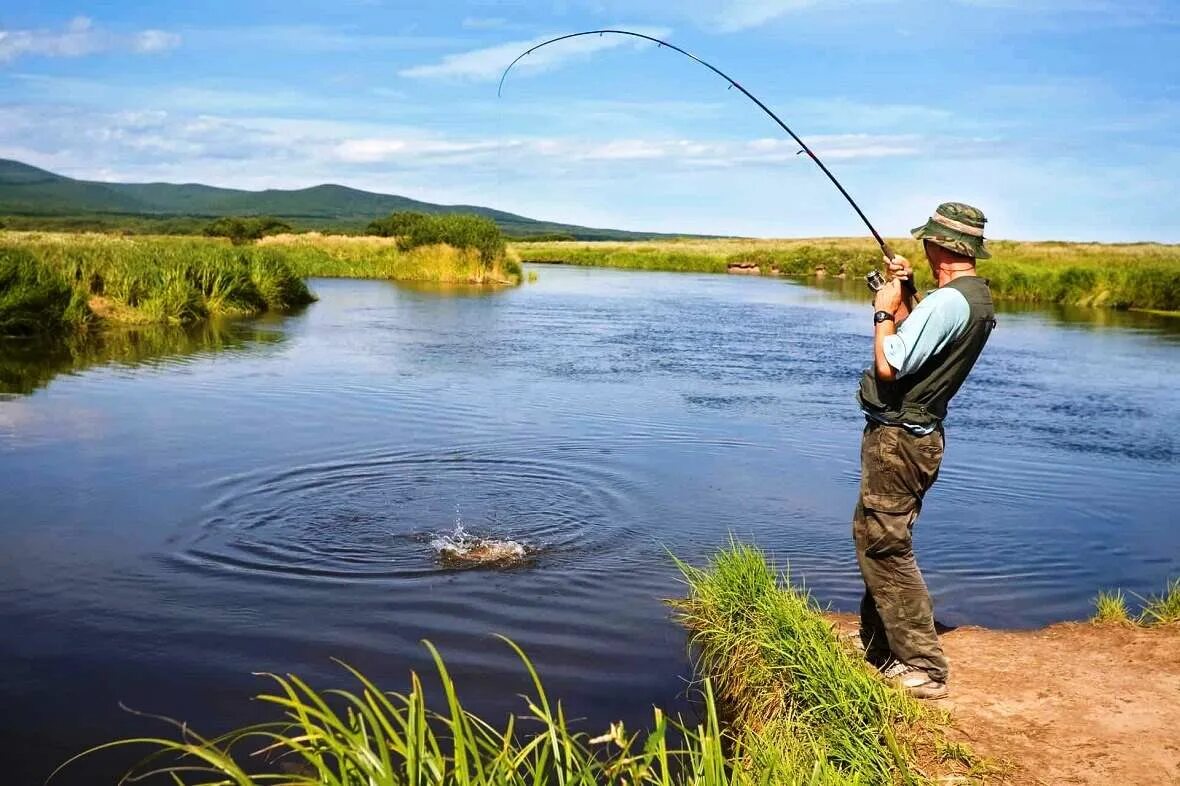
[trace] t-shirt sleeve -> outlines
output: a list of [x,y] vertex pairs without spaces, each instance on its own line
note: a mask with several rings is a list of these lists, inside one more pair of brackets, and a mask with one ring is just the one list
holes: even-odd
[[883,349],[886,359],[901,377],[917,371],[931,358],[964,333],[970,321],[970,307],[965,297],[957,289],[945,287],[931,292],[900,325],[895,334],[884,339]]

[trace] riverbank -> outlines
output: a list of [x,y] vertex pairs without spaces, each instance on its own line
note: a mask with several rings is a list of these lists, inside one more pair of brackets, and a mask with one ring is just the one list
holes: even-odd
[[191,324],[216,316],[252,316],[267,312],[285,312],[312,303],[315,298],[303,281],[312,276],[509,285],[520,282],[520,267],[511,253],[485,261],[478,251],[437,244],[401,251],[393,238],[326,236],[316,234],[275,236],[252,245],[233,245],[224,239],[162,236],[133,237],[99,234],[0,232],[0,335],[40,335],[75,331],[99,324]]
[[286,719],[205,740],[186,728],[177,739],[124,740],[100,748],[136,746],[149,755],[145,767],[160,767],[160,753],[178,756],[162,766],[183,784],[185,770],[196,762],[244,786],[282,777],[285,783],[314,786],[332,783],[447,784],[649,784],[653,786],[851,786],[855,784],[1092,784],[1170,782],[1180,777],[1180,744],[1171,741],[1180,721],[1180,705],[1168,699],[1180,692],[1180,626],[1173,624],[1062,623],[1034,631],[1006,631],[967,627],[944,631],[941,636],[954,672],[951,698],[923,704],[904,696],[866,665],[854,644],[857,621],[853,615],[824,613],[805,591],[794,587],[753,547],[731,542],[702,569],[678,563],[688,587],[687,597],[672,602],[678,620],[688,629],[695,657],[699,719],[674,720],[656,707],[650,728],[635,735],[617,723],[604,730],[578,728],[521,649],[507,640],[533,684],[522,715],[504,727],[481,719],[465,709],[442,655],[428,644],[446,700],[431,707],[420,677],[411,674],[409,691],[385,694],[359,672],[347,668],[354,692],[319,692],[293,676],[271,676],[277,691],[256,698],[283,711]]
[[[1147,310],[1180,314],[1180,245],[990,241],[993,258],[981,262],[979,272],[990,280],[995,297],[1012,301]],[[859,277],[881,265],[879,248],[870,240],[850,238],[820,238],[795,240],[753,240],[745,239],[618,242],[568,242],[518,243],[513,246],[524,261],[650,270],[768,275],[808,279],[831,277]],[[920,263],[923,257],[920,245],[911,239],[890,240],[893,249],[914,261],[920,286],[932,286],[928,271]]]

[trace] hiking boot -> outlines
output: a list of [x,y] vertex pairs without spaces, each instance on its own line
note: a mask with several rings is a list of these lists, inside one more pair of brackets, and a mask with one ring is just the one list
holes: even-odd
[[946,684],[934,680],[923,670],[915,668],[906,667],[899,673],[886,676],[891,678],[894,685],[899,689],[904,691],[913,698],[932,700],[946,698],[949,694]]
[[893,680],[911,671],[911,667],[899,660],[895,659],[890,659],[877,668],[879,672],[885,679]]

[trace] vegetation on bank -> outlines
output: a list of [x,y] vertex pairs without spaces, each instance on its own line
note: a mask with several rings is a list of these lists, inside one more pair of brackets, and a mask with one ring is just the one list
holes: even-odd
[[807,593],[790,585],[756,548],[734,542],[717,554],[704,569],[680,564],[689,589],[687,599],[673,603],[679,620],[690,632],[699,677],[710,681],[731,727],[751,736],[745,748],[756,768],[813,774],[816,783],[927,783],[930,768],[955,764],[968,769],[977,765],[967,748],[942,740],[939,717],[886,683],[864,661],[859,651],[841,641],[833,625]]
[[[991,241],[992,259],[981,261],[979,272],[990,280],[996,298],[1019,301],[1180,312],[1180,246],[1155,244],[1105,244]],[[870,239],[763,240],[721,239],[611,243],[528,243],[517,247],[523,260],[634,269],[721,273],[731,270],[803,278],[817,275],[859,277],[881,264],[880,251]],[[920,285],[932,286],[920,244],[911,240],[890,241],[894,248],[914,262]]]
[[[214,316],[241,316],[297,308],[315,300],[302,279],[313,276],[371,278],[485,284],[512,284],[520,281],[520,267],[514,254],[508,251],[493,224],[498,246],[488,240],[487,226],[481,221],[474,231],[468,223],[451,221],[440,231],[434,223],[408,240],[310,235],[268,235],[250,246],[218,238],[93,235],[0,232],[0,335],[26,336],[70,332],[101,321],[124,324],[189,324]],[[259,222],[257,227],[263,235],[276,225]]]
[[275,782],[296,786],[859,786],[932,783],[941,774],[979,775],[983,768],[965,746],[940,738],[941,717],[891,688],[841,641],[809,596],[783,583],[760,552],[734,543],[702,570],[681,564],[690,595],[675,605],[679,619],[689,628],[697,655],[700,697],[698,718],[685,723],[655,708],[649,730],[631,734],[619,723],[605,729],[579,730],[564,706],[548,697],[533,665],[511,642],[533,681],[532,695],[524,697],[525,712],[497,726],[465,710],[443,660],[430,644],[445,701],[431,709],[421,678],[412,673],[408,693],[384,693],[354,669],[357,690],[317,692],[296,677],[270,675],[278,690],[258,697],[283,715],[275,721],[206,739],[179,722],[174,737],[124,740],[94,749],[139,745],[149,754],[133,775],[151,772],[171,775],[176,784],[216,783],[243,786]]
[[1128,607],[1127,598],[1122,590],[1100,591],[1094,600],[1095,611],[1091,618],[1091,622],[1100,623],[1133,624],[1144,626],[1166,625],[1180,623],[1180,577],[1167,582],[1164,589],[1160,594],[1147,597],[1134,596],[1140,601],[1140,612],[1133,616]]
[[309,233],[297,235],[280,235],[264,238],[259,243],[260,248],[280,250],[298,275],[309,277],[373,278],[396,280],[496,285],[519,284],[522,272],[516,253],[507,250],[487,262],[479,249],[458,247],[444,243],[416,246],[403,250],[397,238],[336,236],[325,236]]
[[505,238],[496,223],[490,219],[476,215],[460,214],[428,215],[423,213],[403,211],[393,213],[385,218],[371,222],[366,234],[395,238],[398,248],[404,252],[422,247],[444,244],[459,248],[477,250],[484,264],[489,266],[505,256],[506,248]]
[[131,324],[189,324],[215,315],[250,315],[269,310],[284,311],[307,304],[314,299],[301,279],[297,277],[281,255],[267,249],[234,247],[221,241],[165,238],[132,239],[104,236],[0,234],[0,268],[16,272],[17,284],[0,285],[0,335],[34,335],[55,333],[87,326],[98,319]]

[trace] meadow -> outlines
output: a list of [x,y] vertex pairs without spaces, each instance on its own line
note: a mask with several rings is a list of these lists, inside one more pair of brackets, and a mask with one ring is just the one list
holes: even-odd
[[317,276],[470,283],[511,284],[520,280],[520,267],[512,255],[432,243],[406,248],[392,238],[322,236],[315,234],[274,236],[252,245],[235,245],[221,238],[49,233],[0,232],[0,335],[42,335],[75,331],[97,324],[191,324],[214,316],[245,316],[294,310],[315,300],[303,279]]
[[[1004,300],[1180,313],[1180,245],[990,241],[992,259],[981,261],[978,272],[990,280],[994,297]],[[736,272],[807,279],[826,276],[859,277],[882,264],[880,251],[870,239],[821,238],[793,240],[718,239],[629,242],[562,242],[513,244],[524,261],[623,268],[627,269],[717,273]],[[920,286],[933,286],[920,245],[914,240],[890,240],[891,247],[914,262]]]

